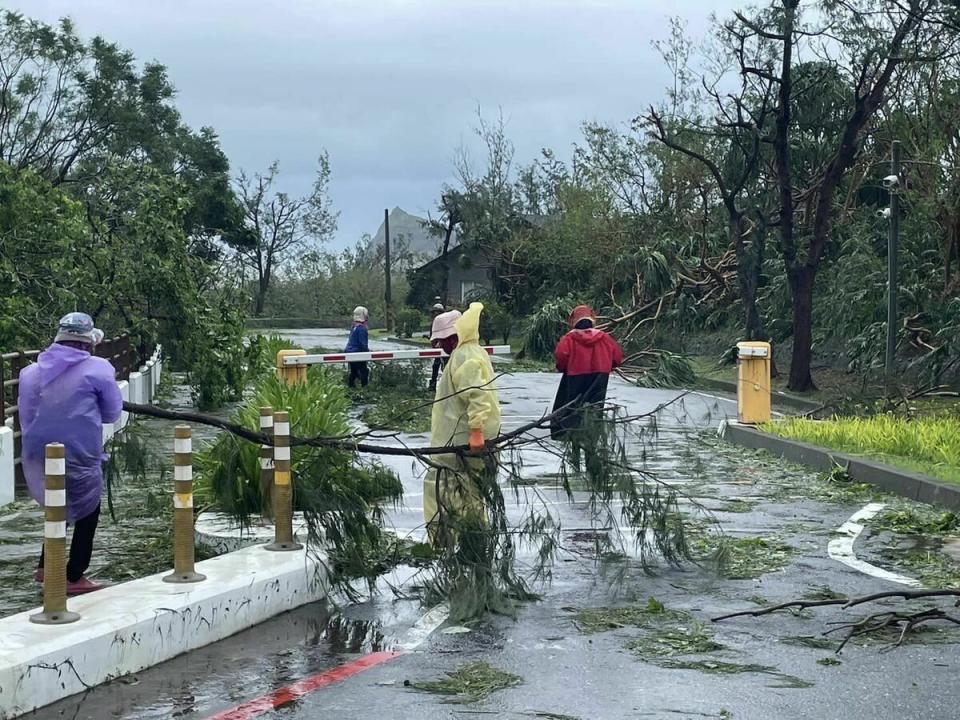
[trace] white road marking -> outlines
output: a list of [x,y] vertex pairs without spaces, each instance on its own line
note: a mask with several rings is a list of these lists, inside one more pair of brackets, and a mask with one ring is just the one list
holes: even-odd
[[427,612],[410,628],[404,634],[396,647],[399,651],[408,652],[413,651],[423,644],[432,633],[449,618],[449,606],[445,603],[441,603]]
[[913,587],[921,587],[921,583],[915,579],[885,570],[860,559],[856,555],[854,551],[854,542],[864,529],[862,522],[870,519],[877,515],[886,505],[882,503],[869,503],[843,523],[836,531],[840,536],[833,539],[828,543],[828,553],[831,558],[867,575],[895,583]]

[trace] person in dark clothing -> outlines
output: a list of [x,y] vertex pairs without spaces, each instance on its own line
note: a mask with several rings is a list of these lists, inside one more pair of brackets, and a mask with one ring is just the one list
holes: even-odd
[[[359,306],[354,309],[353,324],[345,350],[346,353],[359,352],[369,352],[368,331],[367,325],[369,317],[369,312],[365,307]],[[349,369],[348,386],[353,389],[358,379],[362,387],[367,388],[369,380],[369,372],[367,362],[349,362]]]
[[551,438],[555,440],[567,439],[570,431],[584,426],[584,408],[588,406],[599,408],[606,399],[609,376],[613,370],[622,365],[624,358],[622,348],[609,334],[595,328],[596,316],[590,307],[582,305],[575,308],[568,319],[568,324],[571,329],[559,342],[555,351],[556,367],[562,375],[553,408],[554,412],[564,409],[562,413],[551,421]]
[[[445,366],[447,358],[436,358],[433,363],[431,379],[428,388],[429,391],[435,391],[439,375]],[[432,337],[434,328],[432,323],[436,321],[436,318],[445,312],[445,306],[437,301],[431,308],[431,346],[435,348],[439,347],[439,341]]]

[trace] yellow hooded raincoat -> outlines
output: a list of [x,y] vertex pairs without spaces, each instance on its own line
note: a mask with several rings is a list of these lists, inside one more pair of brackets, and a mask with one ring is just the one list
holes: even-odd
[[[479,343],[479,323],[483,305],[473,302],[455,325],[460,342],[450,357],[436,390],[435,402],[432,409],[431,446],[462,446],[468,443],[470,430],[480,428],[488,441],[500,434],[501,416],[497,392],[493,386],[494,370],[489,356]],[[424,483],[424,516],[429,528],[438,518],[438,487],[444,509],[456,508],[461,511],[474,507],[479,515],[484,513],[475,484],[469,477],[471,468],[479,471],[484,466],[481,458],[463,460],[455,454],[433,456],[432,461],[450,468],[450,472],[430,468]]]

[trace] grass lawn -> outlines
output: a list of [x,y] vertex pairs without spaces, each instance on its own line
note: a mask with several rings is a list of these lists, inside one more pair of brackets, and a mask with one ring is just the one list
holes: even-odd
[[877,415],[864,418],[844,417],[827,420],[816,420],[793,418],[764,424],[761,429],[780,436],[878,460],[905,469],[926,474],[944,481],[960,484],[960,418],[953,416],[907,418],[890,415]]

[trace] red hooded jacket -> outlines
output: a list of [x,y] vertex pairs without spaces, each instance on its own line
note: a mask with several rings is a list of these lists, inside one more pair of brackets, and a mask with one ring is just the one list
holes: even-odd
[[622,349],[616,341],[606,332],[592,328],[584,330],[574,330],[568,333],[560,340],[555,351],[557,371],[573,376],[597,373],[610,374],[612,370],[622,365],[624,358]]

